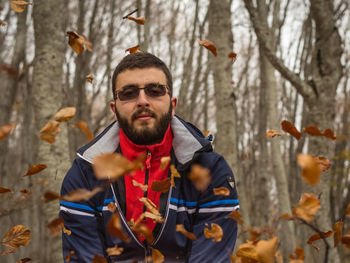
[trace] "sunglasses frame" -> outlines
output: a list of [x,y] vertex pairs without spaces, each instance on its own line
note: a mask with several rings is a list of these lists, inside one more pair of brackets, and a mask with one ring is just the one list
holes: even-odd
[[[164,84],[156,83],[148,83],[142,88],[141,88],[136,85],[127,85],[125,86],[120,90],[116,92],[116,98],[120,100],[121,101],[129,101],[138,98],[139,94],[140,94],[140,90],[144,90],[145,93],[147,97],[154,98],[160,97],[165,95],[167,94],[167,90],[169,90],[168,85]],[[121,99],[120,97],[120,93],[124,92],[127,88],[132,89],[138,89],[137,96],[134,97],[129,99]],[[163,91],[164,89],[164,94],[155,96],[152,96],[151,93],[149,93],[148,89],[154,88],[154,86],[157,86],[162,88]]]

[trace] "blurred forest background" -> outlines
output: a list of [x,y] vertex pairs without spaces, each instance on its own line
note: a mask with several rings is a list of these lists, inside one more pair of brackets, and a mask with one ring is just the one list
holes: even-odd
[[[242,217],[246,226],[260,227],[266,236],[276,234],[279,238],[279,248],[286,263],[296,247],[304,248],[307,262],[323,262],[325,249],[323,241],[318,241],[319,251],[305,243],[312,233],[306,225],[278,219],[282,214],[291,213],[303,193],[314,193],[320,198],[321,207],[312,223],[322,231],[332,230],[334,222],[344,221],[344,234],[350,224],[350,219],[346,217],[346,208],[350,201],[350,23],[349,0],[178,0],[174,1],[156,0],[35,0],[20,13],[15,12],[7,0],[0,0],[0,126],[13,122],[19,123],[10,135],[0,142],[0,186],[11,189],[12,193],[0,193],[0,236],[3,237],[10,227],[19,224],[27,226],[32,232],[31,243],[12,254],[0,256],[0,262],[12,262],[28,256],[34,262],[62,262],[60,236],[52,236],[46,224],[58,216],[58,202],[43,203],[40,198],[46,190],[59,192],[61,182],[75,155],[75,150],[89,141],[73,124],[83,120],[95,136],[114,119],[107,103],[112,99],[111,76],[114,68],[126,54],[125,49],[138,45],[140,50],[150,52],[160,57],[169,66],[174,78],[174,94],[178,99],[177,115],[198,126],[202,131],[209,130],[214,136],[213,144],[216,151],[225,156],[235,174],[239,193]],[[322,174],[319,184],[311,187],[302,180],[296,159],[300,152],[331,159],[331,168]],[[288,120],[301,131],[308,126],[316,126],[321,130],[332,129],[337,136],[337,140],[305,134],[298,140],[286,133],[279,137],[266,138],[266,132],[270,129],[281,131],[282,120]],[[62,123],[54,145],[39,139],[39,131],[63,107],[77,107],[75,117],[67,123]],[[85,50],[77,55],[68,44],[67,31],[75,31],[92,43],[92,51]],[[341,244],[334,248],[330,238],[329,262],[350,262],[350,250]],[[23,177],[29,167],[38,163],[46,164],[48,168],[35,175]],[[218,56],[214,55],[198,43],[199,39],[212,41],[218,49]],[[123,17],[137,8],[134,17],[145,16],[146,22],[143,26]],[[247,239],[247,233],[240,232],[236,247]],[[236,61],[228,57],[230,51],[237,54]],[[89,73],[93,75],[92,84],[85,79]]]

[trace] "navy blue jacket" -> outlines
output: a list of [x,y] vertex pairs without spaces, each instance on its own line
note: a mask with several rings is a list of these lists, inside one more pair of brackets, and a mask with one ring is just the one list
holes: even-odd
[[[239,207],[237,193],[232,172],[223,157],[212,151],[211,142],[195,127],[176,116],[171,120],[171,128],[174,134],[171,158],[173,163],[180,174],[182,178],[175,178],[175,187],[171,187],[167,193],[163,193],[160,198],[159,211],[166,222],[157,224],[153,231],[154,238],[153,244],[141,243],[126,223],[125,214],[125,188],[123,178],[119,178],[116,182],[94,196],[89,201],[74,202],[60,201],[60,215],[64,220],[65,227],[71,231],[71,235],[63,233],[63,253],[64,259],[72,250],[76,253],[71,257],[70,262],[86,262],[91,263],[96,253],[107,258],[108,262],[129,262],[133,259],[143,263],[145,258],[151,255],[152,248],[158,249],[165,256],[165,262],[229,262],[229,251],[233,250],[237,234],[237,225],[235,221],[227,217],[229,213]],[[119,140],[119,124],[115,122],[110,125],[90,143],[78,150],[78,155],[62,183],[61,196],[79,188],[91,189],[104,183],[95,178],[91,164],[94,157],[102,153],[113,152],[118,152]],[[115,202],[125,232],[129,235],[131,242],[127,243],[109,234],[106,230],[106,225],[111,215],[107,207],[110,202]],[[209,169],[211,174],[211,182],[207,190],[202,192],[197,190],[187,176],[192,164],[196,163]],[[211,227],[211,222],[220,225],[223,231],[223,238],[219,243],[206,238],[203,232],[206,227]],[[189,240],[181,233],[176,231],[176,224],[182,224],[186,230],[195,234],[198,239],[194,241]],[[108,257],[105,249],[116,246],[124,248],[122,255]],[[229,196],[215,195],[212,188],[225,187],[230,190]]]

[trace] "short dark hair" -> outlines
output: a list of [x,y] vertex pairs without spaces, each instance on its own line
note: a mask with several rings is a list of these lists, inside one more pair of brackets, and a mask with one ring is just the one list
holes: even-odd
[[166,77],[169,90],[170,97],[172,97],[172,87],[173,85],[172,80],[172,76],[168,68],[164,62],[160,59],[152,54],[145,52],[137,52],[137,53],[126,55],[116,67],[113,74],[112,79],[112,90],[114,101],[116,98],[116,81],[118,74],[126,70],[138,68],[148,68],[153,67],[161,69],[164,73]]

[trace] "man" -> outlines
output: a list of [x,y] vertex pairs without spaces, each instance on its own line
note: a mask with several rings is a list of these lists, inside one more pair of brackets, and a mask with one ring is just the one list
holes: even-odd
[[[104,181],[96,179],[92,166],[94,158],[102,153],[120,153],[132,162],[143,153],[148,155],[143,162],[144,168],[123,176],[87,201],[75,202],[61,201],[60,215],[64,220],[64,225],[72,234],[63,233],[63,248],[64,258],[71,254],[70,262],[92,262],[94,257],[104,257],[109,262],[149,262],[153,252],[157,250],[164,255],[165,262],[229,262],[229,253],[233,248],[236,240],[237,228],[236,222],[228,217],[231,211],[238,209],[238,200],[232,172],[223,157],[212,151],[211,144],[196,127],[175,116],[176,98],[172,97],[172,78],[168,68],[160,59],[149,53],[135,53],[124,58],[115,69],[112,79],[113,99],[110,106],[116,117],[116,121],[109,126],[89,144],[78,150],[78,155],[63,182],[61,195],[65,195],[73,190],[81,188],[91,190],[97,186],[106,185]],[[106,226],[113,213],[107,207],[112,201],[115,205],[124,231],[129,236],[129,242],[121,240],[108,232]],[[210,170],[210,184],[204,189],[198,190],[194,182],[190,180],[189,174],[195,164]],[[171,165],[176,168],[181,177],[174,177],[174,184],[168,191],[156,192],[152,186],[153,182],[165,180],[171,176]],[[149,217],[143,217],[144,212],[150,212],[142,200],[151,200],[164,221],[157,221]],[[152,234],[154,239],[150,240],[132,230],[139,217],[141,222]],[[210,230],[216,224],[221,227],[224,236],[215,240],[204,235],[204,229]],[[176,225],[182,225],[186,231],[193,233],[197,239],[192,240],[176,230]],[[109,256],[105,249],[115,247],[122,248],[122,254]],[[220,187],[225,187],[228,195],[216,195],[213,190]],[[169,156],[171,160],[164,169],[160,167],[162,158]],[[145,185],[143,191],[141,185]]]

